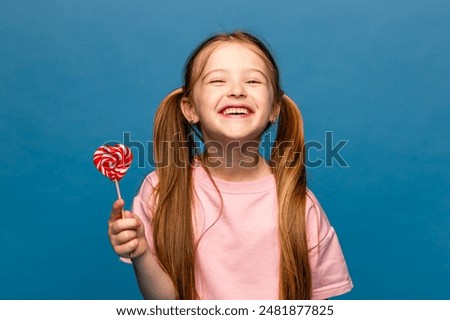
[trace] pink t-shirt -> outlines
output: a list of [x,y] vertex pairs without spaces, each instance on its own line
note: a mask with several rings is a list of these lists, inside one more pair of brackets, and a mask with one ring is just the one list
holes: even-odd
[[[278,236],[278,226],[277,217],[278,209],[275,179],[273,175],[255,181],[245,182],[231,182],[214,178],[223,200],[223,210],[219,218],[221,204],[220,197],[205,170],[201,166],[194,169],[194,231],[197,239],[202,236],[198,246],[196,266],[196,288],[201,299],[251,299],[259,300],[278,299],[279,265],[280,248]],[[338,239],[323,210],[312,192],[308,190],[306,206],[307,224],[307,236],[312,277],[312,299],[324,299],[351,291],[353,286]],[[143,221],[150,250],[154,254],[151,222],[154,205],[153,187],[159,182],[155,171],[147,176],[134,200],[132,209]]]

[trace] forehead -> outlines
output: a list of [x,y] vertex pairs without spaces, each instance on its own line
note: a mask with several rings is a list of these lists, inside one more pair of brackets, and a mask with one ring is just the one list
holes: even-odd
[[219,43],[202,53],[203,57],[199,60],[203,62],[202,74],[209,71],[209,70],[217,68],[222,69],[249,68],[254,69],[259,69],[264,72],[267,72],[267,65],[262,53],[258,48],[250,44],[235,42],[226,42],[224,43]]

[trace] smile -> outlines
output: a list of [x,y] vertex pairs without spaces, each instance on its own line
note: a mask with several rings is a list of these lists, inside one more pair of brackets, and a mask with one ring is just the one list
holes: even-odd
[[248,107],[244,106],[227,106],[220,111],[221,114],[226,115],[247,115],[251,113],[252,112]]

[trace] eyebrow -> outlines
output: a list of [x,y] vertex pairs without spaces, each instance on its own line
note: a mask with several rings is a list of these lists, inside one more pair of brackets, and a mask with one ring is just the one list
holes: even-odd
[[204,79],[209,75],[212,73],[217,72],[226,72],[226,70],[224,69],[215,69],[210,71],[209,70],[206,74],[205,72],[204,76],[201,78]]

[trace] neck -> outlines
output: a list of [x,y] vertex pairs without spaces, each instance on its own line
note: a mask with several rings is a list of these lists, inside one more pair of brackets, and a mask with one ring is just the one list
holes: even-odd
[[206,151],[203,157],[203,163],[208,169],[212,176],[223,180],[240,182],[245,181],[250,181],[265,177],[273,173],[272,172],[269,166],[263,158],[258,154],[259,143],[256,141],[241,143],[243,142],[234,141],[225,146],[219,143],[213,144],[206,144],[207,146]]

